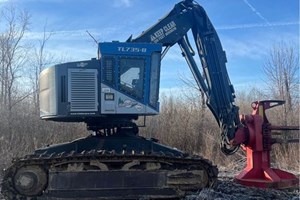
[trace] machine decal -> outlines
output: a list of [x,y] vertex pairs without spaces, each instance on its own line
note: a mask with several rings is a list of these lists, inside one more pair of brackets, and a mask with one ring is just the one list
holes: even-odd
[[96,113],[83,113],[85,112],[73,113],[71,111],[70,115],[96,115]]
[[118,47],[118,51],[123,52],[140,53],[139,52],[143,53],[146,53],[147,52],[147,48],[130,47]]
[[134,107],[139,111],[141,111],[143,108],[144,107],[140,104],[138,104]]
[[133,101],[129,99],[121,100],[123,99],[119,98],[118,105],[119,107],[123,107],[130,108],[135,106],[139,104],[135,101]]
[[176,23],[173,21],[171,21],[171,22],[167,24],[155,32],[151,35],[150,36],[151,42],[157,43],[164,38],[176,30],[177,30]]
[[110,88],[102,88],[102,92],[104,93],[108,93],[112,91],[111,90]]
[[84,67],[88,65],[88,63],[81,62],[77,64],[77,67]]

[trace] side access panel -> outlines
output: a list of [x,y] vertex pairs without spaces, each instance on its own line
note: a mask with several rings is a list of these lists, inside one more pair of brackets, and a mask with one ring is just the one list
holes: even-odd
[[97,112],[98,110],[98,70],[96,69],[77,69],[71,68],[73,69],[68,69],[68,100],[70,107],[70,112]]

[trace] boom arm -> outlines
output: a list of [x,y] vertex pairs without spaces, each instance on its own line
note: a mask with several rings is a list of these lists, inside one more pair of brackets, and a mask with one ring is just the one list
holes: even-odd
[[[170,47],[177,43],[180,47],[194,77],[199,87],[205,95],[207,100],[206,104],[212,112],[220,127],[222,139],[221,146],[222,151],[226,154],[232,154],[237,150],[238,146],[231,146],[229,141],[233,140],[234,137],[237,130],[241,125],[239,117],[239,109],[234,103],[235,94],[234,93],[234,89],[229,79],[225,63],[227,62],[225,52],[223,49],[218,36],[204,9],[198,4],[191,0],[184,0],[176,5],[166,16],[135,39],[129,38],[127,42],[161,43],[165,48],[162,57],[165,55]],[[191,30],[202,66],[203,70],[203,73],[201,73],[193,57],[195,54],[189,42],[187,34],[189,30]]]

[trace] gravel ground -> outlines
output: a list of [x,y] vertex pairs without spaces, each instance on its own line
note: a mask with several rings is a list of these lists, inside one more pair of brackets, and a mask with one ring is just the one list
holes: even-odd
[[216,184],[211,188],[204,189],[197,194],[187,196],[184,200],[242,200],[300,200],[300,196],[299,189],[291,191],[285,190],[266,189],[262,189],[250,187],[246,187],[236,183],[231,179],[223,180],[218,180]]
[[[4,200],[4,199],[1,193],[1,184],[0,186],[0,200]],[[2,180],[0,176],[0,183],[2,183]]]

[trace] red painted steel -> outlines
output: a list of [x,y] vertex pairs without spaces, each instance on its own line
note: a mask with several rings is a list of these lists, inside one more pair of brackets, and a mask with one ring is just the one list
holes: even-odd
[[[254,102],[252,105],[253,110],[252,115],[241,116],[241,120],[245,126],[248,133],[248,141],[247,145],[244,145],[243,148],[247,154],[247,166],[240,174],[235,177],[235,181],[243,185],[264,188],[274,188],[279,189],[295,187],[299,187],[299,180],[294,174],[278,169],[271,168],[270,163],[270,154],[272,142],[271,133],[275,126],[271,126],[265,114],[265,110],[280,105],[284,103],[283,101],[261,101],[259,102]],[[276,128],[283,130],[285,127],[276,126]],[[293,130],[299,130],[299,127],[293,127]]]

